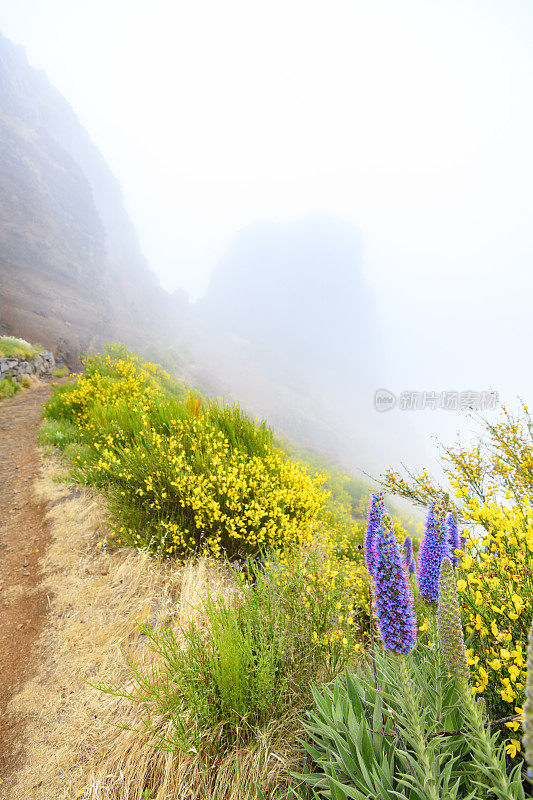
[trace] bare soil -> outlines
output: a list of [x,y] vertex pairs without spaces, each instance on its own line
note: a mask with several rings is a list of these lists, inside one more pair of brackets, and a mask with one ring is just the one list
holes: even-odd
[[6,712],[9,702],[31,676],[34,669],[36,642],[45,624],[48,604],[46,592],[39,588],[40,574],[38,563],[49,543],[49,528],[45,518],[46,505],[34,497],[33,484],[40,472],[40,456],[37,445],[37,437],[41,419],[42,404],[50,393],[50,385],[40,384],[0,402],[0,797],[7,789],[10,777],[19,765],[23,754],[23,739],[24,719]]

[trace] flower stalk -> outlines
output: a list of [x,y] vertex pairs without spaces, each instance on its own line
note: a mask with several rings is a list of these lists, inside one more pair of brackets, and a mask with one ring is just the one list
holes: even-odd
[[364,549],[365,561],[368,572],[373,578],[374,574],[376,560],[375,545],[376,534],[380,526],[382,516],[384,512],[384,508],[383,493],[372,493],[364,542]]
[[425,533],[423,541],[419,551],[418,562],[418,582],[419,592],[425,603],[437,605],[439,593],[439,582],[442,559],[449,554],[449,549],[444,517],[445,512],[443,499],[439,498],[430,505],[427,517]]
[[437,620],[438,636],[448,671],[459,680],[468,681],[470,673],[466,654],[457,589],[451,558],[445,557],[441,566]]
[[459,534],[458,525],[455,516],[451,513],[449,513],[446,518],[446,532],[450,558],[453,566],[456,567],[459,562],[459,557],[455,551],[457,550],[461,550],[461,538]]
[[380,632],[385,648],[401,655],[405,655],[413,650],[416,642],[416,630],[415,615],[407,576],[390,516],[384,513],[375,538],[374,592],[376,615]]
[[513,780],[507,775],[505,757],[497,752],[494,739],[487,725],[482,705],[474,699],[469,683],[469,667],[467,661],[456,583],[452,563],[450,557],[444,557],[442,561],[439,583],[438,612],[438,632],[440,645],[450,674],[456,679],[459,692],[462,700],[465,726],[470,737],[472,752],[476,759],[480,773],[485,779],[495,795],[501,800],[517,800],[517,795],[513,787]]

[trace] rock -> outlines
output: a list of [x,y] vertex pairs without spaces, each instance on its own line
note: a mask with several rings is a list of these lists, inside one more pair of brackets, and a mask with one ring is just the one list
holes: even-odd
[[31,362],[30,367],[33,374],[38,374],[43,371],[44,367],[44,360],[40,355]]
[[34,374],[38,377],[46,376],[50,374],[55,366],[55,360],[53,354],[49,351],[41,351],[35,358],[29,361],[15,358],[0,357],[0,379],[11,377],[18,383],[24,375]]
[[18,366],[18,360],[16,359],[6,357],[2,357],[0,360],[0,376],[3,376],[11,374],[12,370]]

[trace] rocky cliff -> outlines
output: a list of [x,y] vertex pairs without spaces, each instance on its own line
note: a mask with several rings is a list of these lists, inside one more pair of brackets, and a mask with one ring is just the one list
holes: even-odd
[[52,87],[44,74],[30,67],[23,50],[0,36],[0,333],[17,335],[49,347],[72,364],[80,351],[117,339],[135,347],[170,337],[178,328],[183,305],[162,290],[142,255],[133,226],[124,211],[120,186],[65,99]]

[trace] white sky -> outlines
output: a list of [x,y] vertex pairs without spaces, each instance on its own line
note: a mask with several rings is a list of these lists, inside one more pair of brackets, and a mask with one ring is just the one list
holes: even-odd
[[[51,82],[67,97],[120,181],[145,254],[166,289],[185,288],[194,299],[204,292],[210,273],[237,230],[258,219],[290,220],[316,211],[344,217],[360,231],[368,281],[375,290],[390,351],[392,389],[495,389],[505,394],[533,389],[533,380],[519,373],[519,365],[530,361],[533,234],[533,106],[532,101],[533,5],[515,0],[401,0],[267,0],[142,0],[0,0],[0,30],[26,47],[30,63],[45,70]],[[416,326],[431,362],[424,367],[409,355]]]

